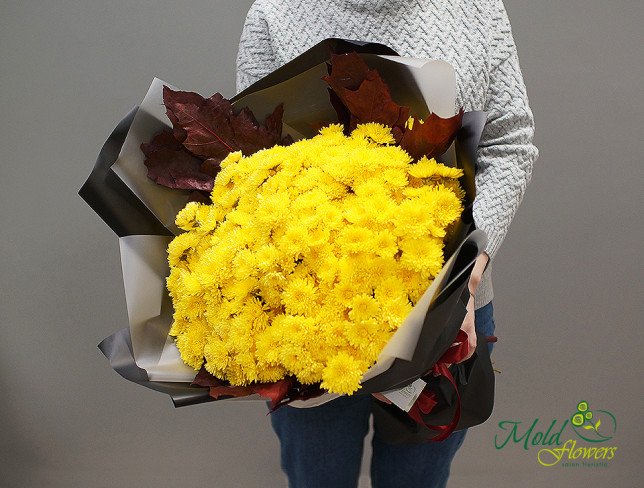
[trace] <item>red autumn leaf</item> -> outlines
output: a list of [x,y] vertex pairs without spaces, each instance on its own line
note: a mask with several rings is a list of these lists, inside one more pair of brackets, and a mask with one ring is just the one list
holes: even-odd
[[303,385],[293,378],[289,377],[270,383],[255,383],[245,386],[232,386],[227,381],[221,380],[210,373],[202,366],[192,383],[193,386],[208,387],[210,396],[216,400],[224,398],[235,397],[242,397],[257,394],[271,401],[271,411],[297,400],[306,400],[317,397],[325,393],[319,386],[319,384],[311,385]]
[[321,396],[327,392],[320,388],[320,384],[318,383],[311,385],[303,385],[295,381],[287,396],[277,403],[273,402],[271,404],[271,412],[272,412],[295,401],[304,401]]
[[306,401],[306,400],[318,397],[326,393],[326,391],[321,388],[319,383],[311,385],[302,385],[297,389],[297,394],[293,396],[293,400],[297,400]]
[[270,400],[271,400],[271,408],[275,408],[280,402],[286,398],[293,385],[293,380],[286,378],[275,382],[264,384],[259,384],[255,386],[255,392],[261,396]]
[[192,382],[192,386],[210,387],[227,385],[227,383],[217,378],[206,370],[205,367],[202,366]]
[[280,103],[260,126],[250,110],[245,108],[236,113],[228,100],[218,93],[207,99],[193,92],[175,91],[164,85],[163,90],[163,98],[167,114],[173,125],[175,137],[182,142],[186,149],[203,160],[211,160],[203,170],[212,176],[218,169],[218,165],[230,152],[241,151],[245,155],[249,155],[261,149],[267,148],[279,143],[288,142],[282,140],[282,125],[283,107]]
[[209,158],[202,162],[200,167],[200,171],[204,173],[215,178],[220,169],[220,164],[222,160],[218,158]]
[[358,89],[371,70],[362,57],[355,52],[344,54],[332,54],[329,64],[330,65],[329,76],[336,85],[354,91]]
[[195,190],[191,192],[188,196],[187,202],[195,202],[204,204],[208,205],[212,203],[209,192]]
[[171,188],[206,191],[211,192],[214,182],[213,177],[200,171],[201,160],[191,155],[173,135],[173,131],[165,130],[156,135],[149,143],[142,143],[140,147],[146,157],[144,162],[148,169],[148,177],[158,184]]
[[195,386],[209,387],[209,394],[212,398],[217,399],[224,397],[242,397],[257,394],[271,401],[271,408],[273,408],[286,399],[289,392],[294,385],[294,380],[290,378],[286,378],[272,383],[255,383],[245,386],[232,386],[228,382],[219,379],[202,367],[191,384]]
[[[220,169],[221,160],[217,158],[209,158],[202,162],[200,169],[203,173],[216,177],[216,176]],[[291,136],[287,135],[278,143],[284,146],[292,144],[293,140]]]
[[[333,90],[329,88],[328,90],[330,102],[333,108],[336,112],[338,121],[344,128],[344,132],[348,135],[350,134],[351,119],[351,115],[349,111],[337,94]],[[314,129],[318,130],[322,127],[314,127]]]
[[[356,90],[365,79],[369,70],[368,65],[358,56],[341,56],[333,54],[328,67],[328,71],[329,77],[333,76],[334,81],[345,89],[352,90]],[[331,104],[336,112],[338,117],[338,121],[344,126],[348,134],[351,123],[351,115],[348,109],[338,95],[333,89],[329,88],[329,96]]]
[[414,120],[411,129],[404,129],[400,142],[400,146],[412,156],[416,160],[426,155],[429,158],[436,157],[444,153],[449,147],[453,141],[457,132],[461,127],[464,112],[462,109],[455,116],[448,118],[442,118],[433,113],[426,118],[422,124],[420,120]]
[[283,379],[276,382],[261,384],[253,384],[245,386],[234,386],[230,385],[210,386],[209,395],[216,400],[222,397],[243,397],[257,394],[271,401],[271,408],[273,408],[285,399],[292,385],[292,381],[288,379]]
[[346,124],[344,111],[338,108],[338,104],[344,105],[350,114],[350,118],[348,130],[352,130],[357,124],[372,122],[380,123],[394,128],[404,126],[409,116],[409,107],[399,105],[393,101],[388,86],[375,69],[370,69],[361,57],[355,53],[333,55],[330,61],[331,68],[329,76],[323,77],[337,98],[331,95],[331,102],[335,107],[341,122]]
[[226,386],[210,387],[209,395],[216,400],[222,397],[242,397],[249,396],[255,393],[250,386],[234,386],[228,385]]

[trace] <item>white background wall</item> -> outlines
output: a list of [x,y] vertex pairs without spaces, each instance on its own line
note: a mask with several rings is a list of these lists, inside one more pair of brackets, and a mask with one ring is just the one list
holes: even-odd
[[[0,224],[1,291],[0,296],[0,485],[10,487],[141,487],[210,486],[220,488],[286,486],[279,468],[277,445],[262,404],[218,403],[174,410],[168,398],[124,381],[111,370],[95,345],[127,322],[116,237],[75,194],[93,165],[98,150],[117,121],[142,97],[154,76],[206,96],[219,89],[226,96],[234,95],[234,59],[240,31],[250,1],[35,1],[0,1]],[[642,474],[642,323],[642,113],[642,38],[643,2],[583,0],[553,1],[506,0],[537,125],[537,141],[541,154],[526,198],[497,259],[495,270],[497,336],[494,362],[498,369],[496,407],[489,422],[471,431],[455,462],[450,486],[541,487],[631,487]],[[492,443],[500,420],[565,419],[581,399],[614,413],[618,421],[616,458],[605,468],[545,468],[537,465],[535,449],[525,451],[516,445],[497,451]]]

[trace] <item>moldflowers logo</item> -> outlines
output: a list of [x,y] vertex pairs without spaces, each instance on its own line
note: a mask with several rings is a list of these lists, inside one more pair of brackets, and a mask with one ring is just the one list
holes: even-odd
[[523,449],[536,451],[536,459],[542,466],[549,467],[557,466],[566,467],[607,467],[611,460],[615,458],[618,449],[614,441],[617,428],[617,422],[615,416],[607,410],[591,410],[587,401],[582,401],[577,404],[577,410],[570,417],[563,420],[555,419],[548,424],[537,418],[530,423],[521,421],[507,420],[499,422],[498,427],[502,430],[494,436],[495,449],[503,449],[510,445],[522,445]]

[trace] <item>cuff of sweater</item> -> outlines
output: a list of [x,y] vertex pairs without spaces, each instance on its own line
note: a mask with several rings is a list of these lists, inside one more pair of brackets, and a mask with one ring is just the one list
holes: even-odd
[[487,242],[485,250],[489,257],[490,262],[494,259],[502,242],[504,241],[505,234],[499,233],[486,229],[483,227],[478,227],[486,233],[487,238]]
[[474,297],[474,308],[478,309],[486,305],[493,300],[494,293],[492,283],[491,271],[492,273],[491,265],[488,265],[482,276],[481,280],[477,288],[476,293]]

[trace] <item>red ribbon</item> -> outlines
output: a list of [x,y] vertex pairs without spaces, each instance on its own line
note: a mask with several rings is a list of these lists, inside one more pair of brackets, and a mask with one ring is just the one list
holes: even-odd
[[423,420],[422,415],[428,415],[437,404],[436,395],[432,390],[424,389],[408,413],[416,422],[428,428],[440,432],[430,440],[435,441],[441,441],[447,438],[455,429],[460,419],[461,411],[461,403],[460,394],[454,379],[448,368],[448,364],[458,363],[468,355],[469,351],[468,336],[463,330],[459,330],[454,345],[450,346],[433,367],[430,372],[436,376],[443,376],[451,383],[455,390],[457,398],[455,411],[453,419],[449,424],[436,426],[428,424]]

